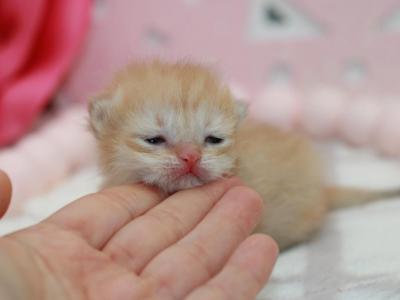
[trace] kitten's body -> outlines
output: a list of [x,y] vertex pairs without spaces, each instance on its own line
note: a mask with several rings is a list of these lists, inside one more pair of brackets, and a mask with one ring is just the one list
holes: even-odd
[[[243,115],[243,105],[237,103],[229,92],[207,68],[188,64],[167,64],[155,63],[134,65],[121,72],[107,90],[91,101],[90,110],[91,127],[98,141],[101,167],[105,186],[142,181],[158,186],[168,192],[184,189],[226,176],[236,174],[263,197],[265,205],[264,217],[257,230],[271,234],[283,248],[306,239],[319,228],[331,203],[325,185],[324,167],[312,146],[303,136],[281,132],[273,128],[247,120],[241,122]],[[393,194],[373,193],[362,194],[358,190],[338,196],[339,207],[347,204],[346,194],[352,196],[351,200],[362,202],[381,196],[389,196]]]
[[328,209],[328,204],[325,197],[324,182],[325,177],[324,169],[317,153],[310,143],[302,136],[283,132],[267,126],[248,121],[238,130],[237,145],[238,160],[237,175],[258,192],[264,200],[264,217],[256,230],[266,232],[277,240],[281,249],[294,243],[303,241],[319,228]]

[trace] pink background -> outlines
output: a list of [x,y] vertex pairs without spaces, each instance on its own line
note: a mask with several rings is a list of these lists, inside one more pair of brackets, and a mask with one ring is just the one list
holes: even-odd
[[[103,86],[115,70],[130,60],[146,57],[157,57],[173,59],[192,58],[215,65],[229,80],[242,85],[254,98],[277,77],[284,77],[296,86],[311,88],[321,85],[332,85],[353,95],[366,94],[371,95],[381,102],[386,100],[382,96],[397,96],[400,92],[399,76],[400,60],[400,0],[318,0],[250,0],[173,0],[169,1],[151,0],[142,1],[120,0],[98,0],[92,12],[92,26],[86,49],[73,75],[64,89],[64,93],[73,99],[83,100]],[[271,25],[265,16],[271,8],[283,17],[283,24]]]

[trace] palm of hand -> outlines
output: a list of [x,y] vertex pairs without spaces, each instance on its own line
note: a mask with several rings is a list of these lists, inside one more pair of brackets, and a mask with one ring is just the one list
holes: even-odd
[[162,197],[158,192],[143,186],[127,186],[116,188],[78,200],[41,223],[35,226],[8,236],[2,240],[6,254],[20,267],[29,288],[22,292],[29,292],[28,299],[223,299],[248,299],[253,298],[266,280],[271,269],[277,252],[275,244],[266,236],[256,235],[246,238],[256,224],[260,214],[261,203],[258,196],[245,187],[238,186],[236,181],[230,180],[175,194],[161,203]]

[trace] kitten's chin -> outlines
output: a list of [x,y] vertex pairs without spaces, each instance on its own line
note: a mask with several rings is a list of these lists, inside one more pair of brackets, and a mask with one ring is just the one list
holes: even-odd
[[187,174],[189,175],[182,176],[177,179],[171,180],[172,179],[166,177],[160,180],[160,179],[155,182],[146,182],[149,184],[155,185],[169,194],[171,194],[181,190],[189,189],[206,183],[206,182],[193,175]]
[[179,191],[192,188],[206,184],[217,179],[225,177],[224,175],[217,176],[213,176],[207,172],[199,172],[195,173],[188,173],[182,174],[170,173],[159,174],[155,173],[148,174],[141,180],[148,184],[156,186],[162,190],[169,194]]
[[173,193],[182,190],[189,189],[194,187],[199,186],[205,183],[197,177],[193,175],[187,174],[189,175],[181,176],[180,178],[167,183],[165,187],[165,190],[169,193]]

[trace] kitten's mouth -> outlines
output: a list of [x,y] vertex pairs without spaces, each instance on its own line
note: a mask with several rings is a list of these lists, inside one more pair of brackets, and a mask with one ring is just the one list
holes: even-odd
[[197,166],[192,167],[194,168],[188,168],[186,167],[171,171],[176,180],[181,179],[187,177],[193,177],[201,181],[204,181],[204,179],[206,176],[206,171],[201,168]]

